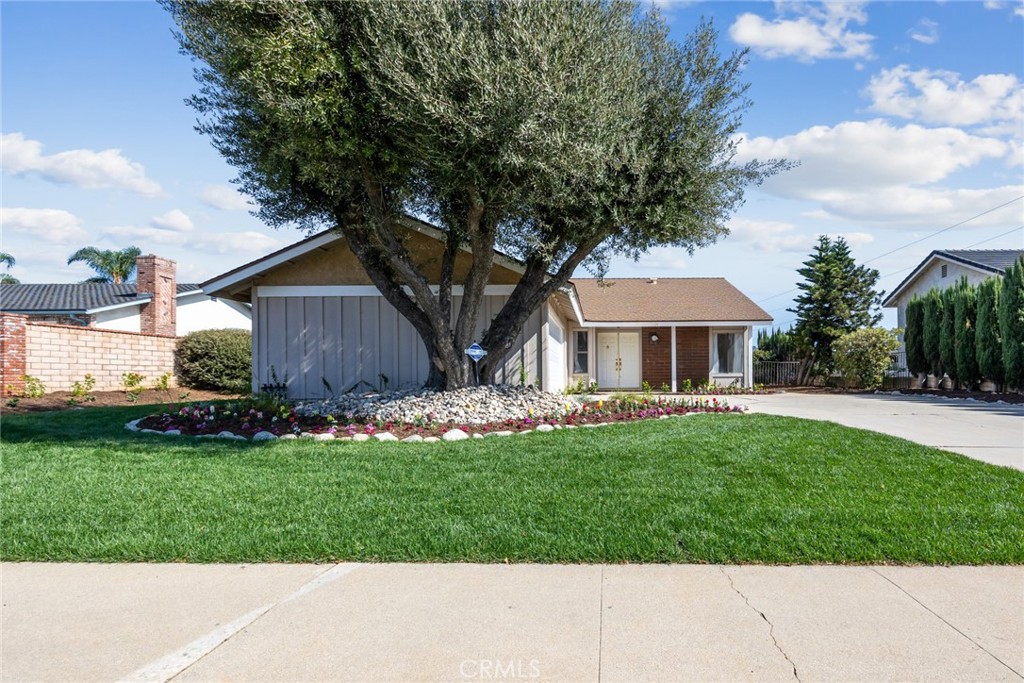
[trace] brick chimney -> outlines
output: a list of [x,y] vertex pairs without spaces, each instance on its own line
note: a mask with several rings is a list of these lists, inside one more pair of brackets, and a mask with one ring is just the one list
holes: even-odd
[[148,294],[152,295],[152,299],[141,307],[141,331],[145,334],[154,334],[170,336],[176,336],[176,262],[153,255],[137,256],[137,292],[141,295]]

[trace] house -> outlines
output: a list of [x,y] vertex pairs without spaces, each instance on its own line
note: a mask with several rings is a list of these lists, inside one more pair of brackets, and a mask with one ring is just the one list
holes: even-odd
[[937,250],[932,252],[883,300],[883,307],[897,309],[897,328],[906,329],[906,305],[916,296],[923,296],[931,289],[945,289],[957,283],[962,278],[966,278],[970,284],[977,284],[994,276],[1000,276],[1024,254],[1024,250]]
[[[639,389],[645,381],[656,387],[681,388],[685,383],[752,384],[752,326],[770,323],[771,317],[722,278],[577,279],[572,280],[531,315],[497,375],[500,383],[533,383],[548,391],[559,391],[578,381],[595,382],[602,390]],[[428,373],[428,358],[417,332],[375,288],[340,233],[327,230],[203,283],[204,293],[252,306],[254,390],[277,377],[288,384],[289,396],[310,398],[367,387],[407,387],[421,385]],[[408,217],[401,219],[410,256],[429,278],[439,278],[444,234],[428,224]],[[524,269],[518,262],[499,253],[486,289],[477,336],[504,304]],[[456,258],[454,282],[461,282],[473,259],[467,247]],[[453,319],[460,304],[460,286],[453,286]]]
[[197,330],[215,328],[233,328],[250,329],[251,313],[247,304],[211,297],[203,293],[198,284],[176,284],[176,262],[151,255],[137,257],[137,282],[121,284],[78,283],[74,284],[21,284],[0,286],[0,312],[25,315],[31,321],[86,326],[102,329],[181,336]]

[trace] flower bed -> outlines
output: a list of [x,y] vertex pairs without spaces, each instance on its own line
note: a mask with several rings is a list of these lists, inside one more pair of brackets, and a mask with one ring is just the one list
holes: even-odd
[[740,413],[745,409],[715,398],[676,400],[642,398],[599,400],[581,404],[566,403],[560,412],[536,415],[531,410],[526,417],[480,424],[429,421],[421,416],[407,423],[378,420],[340,420],[332,415],[298,414],[291,404],[269,405],[265,402],[246,400],[219,405],[214,403],[173,407],[161,414],[149,416],[129,425],[130,429],[177,435],[204,436],[244,439],[306,438],[365,440],[372,437],[382,440],[452,439],[451,431],[460,431],[467,437],[496,433],[501,435],[618,423],[698,413]]

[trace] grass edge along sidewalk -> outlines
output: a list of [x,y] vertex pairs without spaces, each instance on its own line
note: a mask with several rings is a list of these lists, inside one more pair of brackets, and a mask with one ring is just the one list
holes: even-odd
[[122,425],[152,408],[132,407],[3,417],[3,463],[0,469],[0,556],[3,560],[82,561],[301,562],[319,561],[562,562],[1024,564],[1024,474],[879,434],[820,422],[773,416],[717,414],[518,437],[435,445],[293,441],[262,444],[129,434]]

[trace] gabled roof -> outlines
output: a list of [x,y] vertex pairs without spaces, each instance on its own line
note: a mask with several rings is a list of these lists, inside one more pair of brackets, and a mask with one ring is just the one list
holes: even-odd
[[890,307],[903,291],[917,278],[920,273],[937,260],[941,259],[956,263],[988,275],[1001,275],[1024,254],[1024,250],[934,250],[884,299],[882,306]]
[[[120,307],[138,305],[150,301],[153,296],[149,293],[138,293],[136,283],[115,284],[70,283],[66,284],[0,284],[0,310],[11,313],[47,313],[88,314]],[[200,285],[192,283],[177,284],[177,297],[201,291]]]
[[589,278],[573,278],[572,282],[576,289],[584,318],[587,322],[624,323],[644,322],[659,323],[711,322],[764,323],[773,321],[770,315],[723,278],[607,278],[600,280]]

